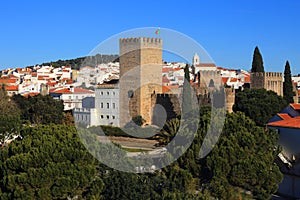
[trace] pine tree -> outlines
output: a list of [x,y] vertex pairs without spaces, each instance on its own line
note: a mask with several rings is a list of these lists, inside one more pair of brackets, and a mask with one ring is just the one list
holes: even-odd
[[185,77],[183,85],[183,95],[182,114],[190,112],[192,108],[191,103],[192,105],[191,94],[190,76],[190,72],[189,71],[190,65],[188,64],[187,63],[184,69],[184,77]]
[[293,85],[291,75],[290,65],[288,61],[286,61],[286,63],[284,73],[284,77],[283,90],[284,96],[286,100],[288,103],[292,103],[294,102],[293,98],[294,94],[293,89]]
[[263,59],[258,47],[259,46],[256,46],[254,52],[252,64],[252,67],[251,72],[264,72]]

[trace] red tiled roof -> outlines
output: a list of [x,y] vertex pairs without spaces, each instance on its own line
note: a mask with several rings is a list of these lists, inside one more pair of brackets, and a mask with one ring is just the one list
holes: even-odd
[[295,110],[299,111],[300,109],[300,104],[290,104],[291,107]]
[[197,66],[195,67],[215,67],[217,66],[213,63],[200,63],[195,65]]
[[162,86],[162,92],[165,93],[170,91],[170,88],[167,86]]
[[11,75],[10,73],[9,78],[14,79],[19,79],[19,77],[12,74]]
[[18,91],[18,85],[13,85],[11,86],[5,86],[6,91]]
[[178,71],[183,69],[182,68],[173,68],[174,71]]
[[292,118],[289,114],[285,113],[278,113],[277,115],[284,120]]
[[167,73],[174,70],[172,69],[174,68],[162,68],[162,73]]
[[300,95],[300,90],[298,90],[298,95]]
[[244,76],[244,83],[250,83],[250,76],[248,75],[246,76]]
[[74,88],[74,93],[86,93],[93,94],[94,92],[95,91],[80,88],[75,87],[77,88]]
[[222,80],[223,84],[226,84],[229,78],[230,77],[222,77]]
[[237,82],[239,80],[236,78],[232,78],[231,77],[230,82]]
[[57,84],[56,81],[51,81],[53,82],[49,81],[46,83],[46,84],[50,86],[55,86]]
[[274,122],[272,122],[267,124],[268,126],[277,127],[295,128],[300,129],[300,116],[297,117],[283,120],[282,120]]
[[169,83],[170,81],[167,77],[163,76],[162,79],[162,83]]
[[0,79],[0,84],[12,84],[16,83],[17,80],[15,79]]
[[23,95],[26,99],[27,98],[30,96],[31,97],[39,95],[39,93],[37,92],[29,92],[31,93],[27,93]]
[[73,93],[69,90],[71,89],[65,88],[59,88],[61,89],[54,88],[53,90],[49,90],[49,93],[63,94],[66,93]]

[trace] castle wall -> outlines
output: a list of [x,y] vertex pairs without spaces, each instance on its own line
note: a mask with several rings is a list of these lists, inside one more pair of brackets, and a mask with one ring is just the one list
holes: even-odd
[[265,88],[266,90],[270,90],[276,92],[278,95],[283,96],[283,78],[282,73],[276,72],[258,72],[254,73],[251,73],[251,83],[250,88],[254,89]]
[[[158,93],[162,93],[162,82],[161,78],[162,70],[162,40],[158,38],[145,38],[141,37],[139,38],[124,38],[120,39],[120,81],[120,125],[122,126],[129,122],[133,116],[141,115],[146,121],[146,123],[151,123],[151,94]],[[133,90],[133,96],[129,98],[128,91]]]
[[[179,98],[180,98],[178,94],[153,94],[151,97],[151,102],[153,110],[152,115],[152,119],[151,123],[155,125],[157,125],[161,127],[163,126],[166,120],[169,120],[176,117],[176,116],[181,114],[181,106]],[[162,114],[160,109],[155,109],[155,105],[158,104],[164,108],[166,116]]]

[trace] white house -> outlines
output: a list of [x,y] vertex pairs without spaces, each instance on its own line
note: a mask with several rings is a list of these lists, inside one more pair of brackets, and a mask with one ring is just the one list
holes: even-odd
[[116,80],[113,80],[108,83],[101,84],[95,91],[95,107],[93,108],[84,105],[88,105],[88,103],[84,104],[82,108],[74,108],[74,117],[75,123],[82,123],[88,126],[109,125],[115,126],[119,126],[119,88]]
[[81,108],[82,106],[82,99],[84,99],[86,97],[94,97],[95,95],[94,91],[80,88],[69,86],[71,87],[64,87],[54,88],[49,90],[49,93],[54,99],[63,100],[64,104],[64,110],[71,110],[75,108]]

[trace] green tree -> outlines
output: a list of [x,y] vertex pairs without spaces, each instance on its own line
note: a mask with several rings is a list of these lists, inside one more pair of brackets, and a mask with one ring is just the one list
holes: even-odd
[[278,132],[271,130],[267,130],[263,127],[259,127],[249,118],[239,111],[238,113],[233,113],[228,115],[225,124],[222,135],[218,143],[206,160],[206,164],[212,176],[209,182],[211,192],[217,197],[227,199],[232,198],[231,194],[235,187],[239,187],[252,192],[255,199],[269,199],[271,195],[277,191],[278,185],[282,180],[283,177],[278,167],[274,163],[275,159],[280,151],[278,144]]
[[78,198],[99,199],[103,186],[103,182],[97,174],[96,166],[97,163],[90,153],[84,148],[77,134],[75,127],[58,125],[42,125],[44,126],[28,127],[21,131],[23,139],[14,141],[6,148],[0,152],[1,163],[0,166],[0,190],[2,193],[0,199],[57,199]]
[[145,118],[144,120],[142,116],[139,115],[134,117],[133,116],[132,120],[136,125],[141,126],[146,122]]
[[249,117],[256,122],[257,125],[261,126],[265,126],[269,119],[279,112],[286,106],[286,102],[284,98],[278,95],[274,92],[272,91],[268,91],[264,89],[246,89],[243,91],[239,92],[236,94],[235,103],[233,107],[234,112],[239,111],[240,111],[246,114],[245,115]]
[[290,65],[288,61],[286,61],[284,73],[284,77],[283,90],[284,96],[288,104],[289,103],[294,103],[293,96],[294,96],[293,87],[292,79],[291,74]]
[[183,85],[182,104],[182,115],[189,113],[192,109],[192,92],[190,84],[190,73],[189,71],[190,65],[188,64],[187,63],[184,69],[184,81]]
[[263,59],[258,47],[259,46],[256,46],[254,52],[253,56],[252,67],[251,72],[264,72]]
[[13,99],[19,107],[21,111],[21,118],[23,122],[29,121],[30,123],[37,124],[50,124],[52,123],[57,124],[61,124],[64,117],[64,112],[63,114],[64,107],[63,103],[60,99],[59,101],[48,95],[46,96],[39,95],[32,97],[30,97],[26,98],[20,95],[14,95]]
[[3,148],[5,144],[8,140],[14,139],[13,138],[18,135],[21,127],[20,114],[20,110],[19,110],[17,105],[12,101],[10,99],[7,95],[6,91],[5,90],[3,85],[0,91],[0,143]]

